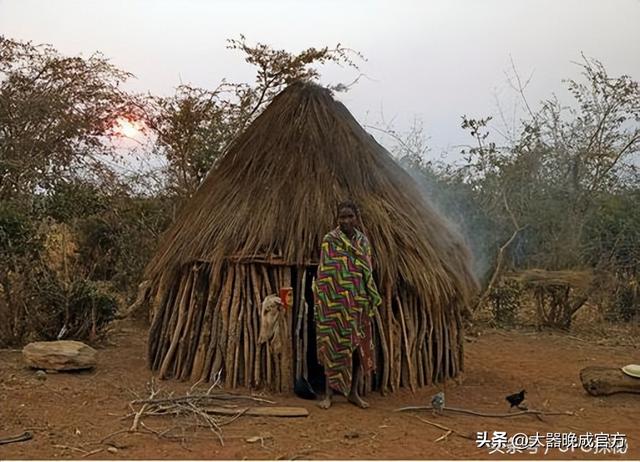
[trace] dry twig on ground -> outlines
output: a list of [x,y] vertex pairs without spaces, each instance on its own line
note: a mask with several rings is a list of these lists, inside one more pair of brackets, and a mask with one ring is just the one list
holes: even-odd
[[437,442],[448,437],[452,433],[456,434],[456,435],[466,439],[470,439],[473,440],[474,438],[468,434],[463,433],[445,426],[422,418],[416,415],[415,417],[422,422],[429,424],[447,432],[447,433],[434,441]]
[[[127,418],[133,416],[133,422],[131,428],[115,433],[130,432],[138,432],[140,427],[146,431],[158,437],[165,437],[167,431],[161,432],[151,429],[141,421],[146,416],[153,416],[168,415],[190,417],[196,418],[196,425],[208,428],[217,436],[221,444],[224,445],[221,427],[229,424],[244,415],[298,416],[308,414],[305,408],[262,407],[256,405],[260,403],[275,404],[274,401],[261,397],[219,390],[219,381],[215,383],[204,392],[191,393],[195,391],[196,385],[192,386],[188,393],[183,396],[174,396],[170,394],[163,396],[155,389],[153,379],[150,385],[151,390],[149,396],[144,399],[138,398],[128,403],[133,412],[128,414]],[[134,405],[142,405],[139,409],[135,410]]]
[[[443,407],[443,410],[461,413],[483,417],[502,418],[506,418],[524,415],[533,415],[539,418],[542,416],[561,415],[574,416],[576,413],[569,411],[542,411],[530,409],[512,413],[485,413],[466,409],[449,407]],[[423,410],[433,410],[433,406],[408,406],[401,408],[395,409],[394,412],[414,411]]]

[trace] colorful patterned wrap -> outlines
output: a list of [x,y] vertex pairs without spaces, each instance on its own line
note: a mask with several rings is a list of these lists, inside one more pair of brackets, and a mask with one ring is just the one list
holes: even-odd
[[371,249],[367,238],[357,229],[351,241],[340,229],[336,228],[323,237],[320,261],[316,278],[313,285],[318,356],[320,363],[324,366],[327,379],[331,388],[346,395],[350,391],[352,379],[352,357],[355,350],[359,348],[362,360],[361,367],[365,374],[375,369],[375,360],[372,331],[372,319],[381,299],[372,274]]

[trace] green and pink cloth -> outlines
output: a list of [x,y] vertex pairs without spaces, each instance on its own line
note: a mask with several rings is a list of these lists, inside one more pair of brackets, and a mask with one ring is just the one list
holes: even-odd
[[372,331],[372,322],[376,307],[380,305],[381,299],[373,278],[370,245],[367,238],[357,229],[351,239],[338,228],[330,232],[323,238],[320,261],[314,285],[315,312],[318,359],[325,369],[325,374],[331,388],[346,395],[350,391],[352,379],[352,358],[355,350],[359,348],[361,356],[361,366],[365,375],[375,369],[375,358]]

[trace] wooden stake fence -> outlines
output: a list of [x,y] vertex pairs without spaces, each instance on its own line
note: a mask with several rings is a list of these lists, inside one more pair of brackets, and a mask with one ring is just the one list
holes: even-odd
[[[160,377],[196,381],[215,381],[218,377],[225,387],[265,388],[280,392],[290,392],[296,378],[308,378],[309,312],[313,308],[305,297],[305,290],[309,283],[306,268],[231,261],[216,267],[200,261],[186,266],[176,275],[163,274],[149,295],[152,323],[149,331],[148,362],[151,369],[158,371]],[[430,308],[409,288],[387,282],[381,286],[382,304],[377,311],[373,322],[376,345],[377,371],[366,378],[360,391],[364,393],[377,389],[384,393],[404,387],[414,389],[456,376],[462,369],[463,333],[460,313],[440,306]],[[294,289],[293,306],[286,310],[282,352],[273,354],[266,344],[257,344],[262,300],[269,294],[277,294],[279,287],[290,286]]]

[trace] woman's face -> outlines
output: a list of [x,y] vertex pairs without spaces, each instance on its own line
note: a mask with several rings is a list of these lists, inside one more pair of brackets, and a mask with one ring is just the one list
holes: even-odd
[[355,227],[357,223],[357,219],[354,211],[349,207],[344,207],[339,210],[338,219],[338,224],[342,232],[348,235],[352,235],[354,231]]

